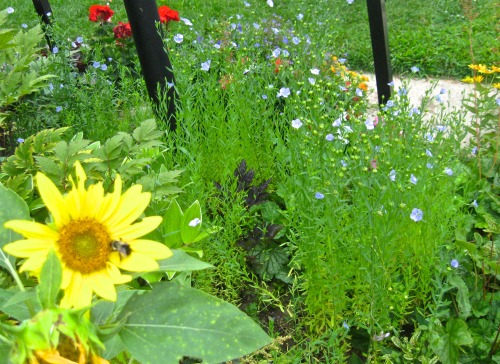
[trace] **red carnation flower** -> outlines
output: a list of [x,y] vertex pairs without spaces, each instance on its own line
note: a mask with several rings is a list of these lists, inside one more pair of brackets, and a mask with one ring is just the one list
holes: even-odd
[[113,29],[114,36],[119,39],[124,38],[130,37],[132,36],[132,32],[131,28],[130,23],[124,23],[119,21],[117,27],[116,25]]
[[171,9],[167,6],[160,6],[158,9],[161,24],[162,23],[167,23],[170,21],[180,21],[179,15],[178,11]]
[[109,6],[97,5],[92,5],[89,9],[89,20],[95,22],[102,22],[110,20],[110,19],[114,13],[114,12]]

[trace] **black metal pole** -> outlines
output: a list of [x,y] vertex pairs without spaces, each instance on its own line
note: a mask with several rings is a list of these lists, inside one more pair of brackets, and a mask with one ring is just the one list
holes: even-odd
[[160,22],[157,5],[155,0],[124,0],[125,7],[130,24],[135,44],[138,54],[149,97],[152,99],[157,116],[161,118],[164,117],[164,108],[162,114],[161,99],[165,97],[168,104],[167,117],[167,122],[171,131],[176,130],[175,102],[176,94],[175,87],[169,87],[168,84],[175,84],[174,73],[173,75],[172,66],[162,40],[163,36],[163,28],[158,26]]
[[378,99],[380,105],[384,105],[391,96],[391,88],[389,85],[393,80],[392,75],[392,71],[390,63],[390,58],[387,27],[387,19],[385,9],[385,0],[367,0],[368,16],[369,20],[372,48],[374,61],[376,80]]
[[51,36],[51,31],[50,27],[52,24],[52,10],[50,4],[47,0],[33,0],[33,3],[38,14],[44,24],[43,27],[44,32],[47,43],[51,51],[54,49],[55,44]]

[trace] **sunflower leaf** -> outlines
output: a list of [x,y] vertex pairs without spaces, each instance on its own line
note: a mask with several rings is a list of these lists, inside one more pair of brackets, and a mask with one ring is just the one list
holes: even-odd
[[[10,220],[29,220],[30,218],[28,207],[24,200],[13,191],[0,184],[0,204],[2,207],[0,210],[0,247],[1,249],[5,245],[16,240],[22,239],[21,235],[11,230],[4,227],[4,223]],[[2,266],[10,271],[13,269],[15,259],[5,253],[0,249],[0,266]]]
[[40,275],[40,282],[37,288],[38,299],[42,308],[47,309],[53,308],[56,306],[56,302],[62,281],[62,266],[55,252],[53,250],[48,253],[47,259],[43,265]]
[[203,359],[203,362],[212,363],[225,362],[254,352],[271,341],[268,335],[249,317],[233,305],[191,287],[181,286],[172,282],[161,282],[153,285],[152,291],[133,296],[124,307],[119,318],[127,318],[126,322],[119,334],[121,339],[134,358],[143,363],[176,363],[185,356]]
[[158,260],[159,266],[158,271],[180,272],[185,271],[193,271],[206,269],[214,267],[210,264],[197,259],[191,256],[182,250],[177,250],[173,249],[173,256],[163,260]]

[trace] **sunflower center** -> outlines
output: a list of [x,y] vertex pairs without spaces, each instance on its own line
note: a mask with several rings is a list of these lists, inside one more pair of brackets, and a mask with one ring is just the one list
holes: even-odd
[[81,355],[80,349],[79,348],[73,340],[67,336],[63,334],[62,334],[60,338],[59,343],[57,348],[60,354],[60,357],[63,358],[74,361],[74,362],[78,362]]
[[111,239],[107,230],[102,224],[93,219],[81,219],[77,220],[73,220],[61,229],[58,244],[62,262],[70,269],[85,274],[89,274],[104,269],[108,260],[108,257],[111,252],[111,247],[110,243]]

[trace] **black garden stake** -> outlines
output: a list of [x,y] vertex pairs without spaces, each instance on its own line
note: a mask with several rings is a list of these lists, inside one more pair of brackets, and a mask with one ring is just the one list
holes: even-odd
[[385,0],[367,0],[368,14],[374,62],[378,99],[380,105],[384,105],[391,96],[391,88],[388,84],[392,82],[392,72],[390,63],[389,48],[387,30],[387,21],[385,9]]
[[157,5],[155,0],[124,0],[125,7],[130,24],[135,44],[138,54],[149,97],[151,98],[154,104],[155,111],[159,117],[162,117],[160,103],[165,94],[168,105],[167,122],[171,131],[176,130],[175,103],[176,94],[174,85],[175,81],[170,60],[166,51],[162,40],[163,36],[163,28],[159,26],[160,22]]
[[43,28],[45,35],[46,40],[50,50],[53,51],[55,44],[51,36],[51,31],[50,27],[52,23],[52,10],[48,0],[33,0],[33,3],[38,14],[44,24]]

